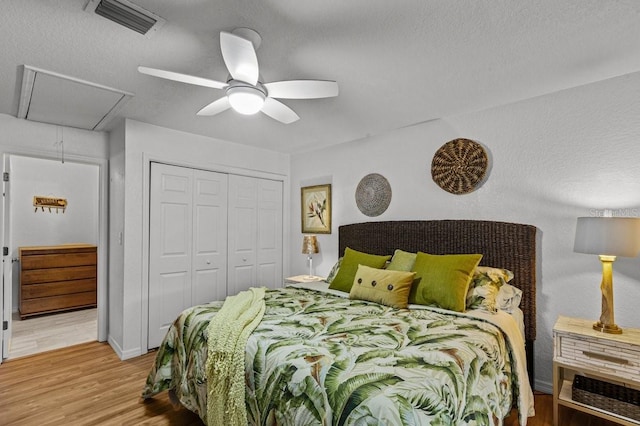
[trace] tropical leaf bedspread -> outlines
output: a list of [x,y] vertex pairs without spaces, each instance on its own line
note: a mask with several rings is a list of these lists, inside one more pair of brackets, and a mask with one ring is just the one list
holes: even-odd
[[[245,362],[246,401],[247,417],[251,425],[499,425],[511,409],[513,401],[520,401],[520,422],[525,425],[527,416],[532,414],[532,402],[517,396],[525,389],[530,393],[526,376],[518,378],[515,358],[510,355],[509,342],[498,327],[484,320],[431,309],[415,309],[399,310],[373,303],[353,300],[307,289],[289,287],[265,292],[266,308],[263,319],[248,339]],[[207,325],[222,305],[221,301],[186,309],[174,323],[159,349],[142,396],[148,398],[167,389],[184,405],[206,421],[207,380],[205,367],[207,354]]]

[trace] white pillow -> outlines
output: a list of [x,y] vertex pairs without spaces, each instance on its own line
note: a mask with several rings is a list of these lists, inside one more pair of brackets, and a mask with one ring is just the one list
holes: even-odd
[[520,302],[522,297],[522,290],[519,289],[509,284],[505,283],[500,287],[497,298],[497,304],[500,309],[507,312],[512,313],[515,308],[519,307]]

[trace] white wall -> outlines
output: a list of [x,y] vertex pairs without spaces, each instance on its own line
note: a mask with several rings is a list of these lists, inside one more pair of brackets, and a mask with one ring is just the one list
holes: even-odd
[[108,298],[109,302],[108,329],[108,338],[109,342],[122,342],[124,327],[123,323],[124,289],[124,244],[123,237],[125,208],[124,207],[125,167],[124,124],[110,132],[109,191],[109,279]]
[[[76,243],[98,244],[99,192],[99,170],[96,165],[92,165],[12,155],[10,159],[10,173],[11,191],[10,195],[11,239],[12,258],[19,258],[19,247],[24,246]],[[67,199],[68,205],[65,211],[34,211],[33,199],[35,195],[62,198]],[[13,312],[17,311],[19,303],[19,263],[14,265],[13,284]]]
[[[620,214],[640,216],[640,72],[487,110],[420,124],[333,148],[291,155],[291,184],[292,218],[300,217],[299,188],[311,184],[331,182],[333,197],[333,234],[318,236],[321,253],[314,256],[315,273],[325,276],[337,258],[337,227],[342,224],[374,220],[423,219],[487,219],[532,224],[539,228],[537,305],[536,388],[550,392],[552,376],[552,328],[558,314],[597,320],[600,313],[600,291],[601,267],[597,257],[572,252],[576,217],[594,215],[598,209],[614,209]],[[467,195],[452,195],[440,189],[431,179],[430,166],[435,151],[444,143],[458,137],[473,139],[486,147],[491,163],[488,179],[479,189]],[[640,327],[637,305],[640,298],[640,259],[619,258],[614,267],[614,282],[616,322],[622,326]],[[392,187],[391,206],[380,216],[370,219],[357,209],[354,196],[356,187],[362,176],[374,172],[384,175]],[[292,249],[291,256],[291,274],[306,273],[305,256]],[[291,227],[290,246],[296,248],[301,244],[300,224],[294,220]]]
[[108,158],[108,138],[106,133],[90,131],[67,127],[35,122],[17,118],[4,114],[0,114],[0,153],[29,154],[39,157],[50,157],[55,159],[60,157],[60,152],[56,144],[63,136],[65,156],[70,159],[85,158],[93,158],[104,159]]
[[[285,197],[284,206],[289,204],[289,155],[242,145],[147,124],[127,119],[122,128],[112,132],[111,143],[115,147],[112,153],[112,165],[116,167],[111,172],[111,180],[125,179],[111,190],[111,218],[110,237],[112,242],[118,241],[119,233],[123,233],[123,247],[114,249],[111,268],[122,266],[122,279],[110,280],[110,293],[109,316],[123,319],[121,324],[110,323],[109,341],[120,357],[124,359],[147,353],[148,239],[148,208],[149,162],[156,161],[209,170],[282,180],[284,184]],[[285,263],[283,270],[287,273],[289,253],[286,248],[284,253]],[[285,208],[284,223],[288,223],[289,215]],[[288,227],[285,232],[285,241],[288,241]],[[124,138],[124,142],[116,140]]]

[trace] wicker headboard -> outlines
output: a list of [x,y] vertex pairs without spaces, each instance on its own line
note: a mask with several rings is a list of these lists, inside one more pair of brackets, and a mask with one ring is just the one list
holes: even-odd
[[536,227],[529,225],[501,222],[467,220],[430,220],[426,221],[391,221],[359,223],[339,226],[339,255],[342,256],[346,247],[365,252],[382,255],[392,254],[397,249],[414,252],[420,251],[435,254],[483,253],[481,265],[506,268],[514,272],[514,278],[510,283],[524,292],[520,306],[524,313],[524,317],[530,377],[533,377],[533,342],[536,337]]

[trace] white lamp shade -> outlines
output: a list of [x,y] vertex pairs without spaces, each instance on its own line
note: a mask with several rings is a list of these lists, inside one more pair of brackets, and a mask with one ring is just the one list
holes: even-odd
[[636,257],[640,251],[640,218],[602,217],[578,217],[574,246],[574,252],[591,254],[628,257]]
[[227,92],[229,103],[233,109],[239,113],[246,115],[251,115],[259,112],[264,104],[265,94],[255,88],[239,86],[240,87],[233,87],[228,89]]

